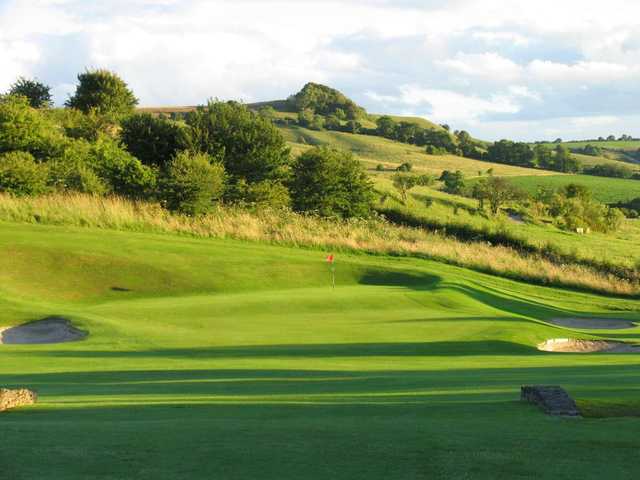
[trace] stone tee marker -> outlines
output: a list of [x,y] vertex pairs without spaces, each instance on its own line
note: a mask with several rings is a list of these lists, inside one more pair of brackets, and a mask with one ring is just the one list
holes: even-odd
[[0,388],[0,412],[13,408],[27,405],[31,405],[35,403],[37,399],[37,395],[34,391],[26,389],[19,389],[15,390],[3,389]]
[[539,385],[521,386],[521,400],[538,405],[549,415],[566,416],[570,416],[575,417],[581,415],[574,401],[563,388],[559,386]]

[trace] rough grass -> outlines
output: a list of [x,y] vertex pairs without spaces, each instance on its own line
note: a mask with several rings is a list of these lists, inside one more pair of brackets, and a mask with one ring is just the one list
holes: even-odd
[[376,188],[380,191],[388,194],[384,202],[377,205],[378,209],[396,211],[403,215],[409,215],[424,220],[424,225],[432,224],[435,228],[445,229],[453,236],[457,230],[465,233],[464,238],[484,238],[489,241],[494,241],[491,237],[499,236],[515,238],[520,242],[538,250],[552,250],[564,256],[631,269],[640,264],[640,249],[636,248],[640,240],[640,220],[625,219],[618,231],[607,233],[593,232],[587,235],[581,235],[560,229],[553,225],[549,218],[534,222],[513,220],[504,212],[495,217],[477,212],[478,202],[470,198],[448,194],[434,188],[418,187],[410,191],[406,206],[401,203],[397,191],[393,188],[390,180],[380,175],[376,179]]
[[170,214],[156,205],[140,202],[133,202],[119,198],[106,198],[75,194],[71,195],[53,195],[31,198],[16,198],[0,194],[0,220],[57,225],[80,226],[146,232],[169,232],[211,238],[229,238],[311,248],[430,258],[490,273],[544,284],[561,285],[623,295],[634,295],[640,292],[640,286],[634,283],[583,265],[557,264],[539,255],[526,255],[510,248],[483,242],[464,242],[445,236],[414,228],[396,226],[380,220],[336,221],[278,211],[264,211],[253,213],[245,210],[230,208],[218,208],[206,216],[194,218]]

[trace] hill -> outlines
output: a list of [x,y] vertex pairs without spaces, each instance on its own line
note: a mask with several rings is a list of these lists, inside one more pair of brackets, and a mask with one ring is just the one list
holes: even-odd
[[[1,223],[0,251],[11,267],[2,270],[0,325],[10,325],[54,314],[68,318],[89,334],[86,341],[55,345],[0,345],[0,385],[32,387],[39,391],[39,404],[1,416],[3,438],[2,461],[8,478],[40,478],[43,463],[50,478],[85,479],[88,472],[108,472],[115,477],[157,478],[225,476],[229,478],[295,478],[304,470],[305,478],[382,478],[411,479],[421,476],[495,478],[497,459],[502,472],[539,478],[588,476],[605,468],[593,449],[608,455],[607,476],[627,477],[637,451],[638,418],[550,422],[538,408],[517,403],[522,384],[561,383],[590,415],[633,412],[639,364],[635,355],[550,354],[536,351],[536,343],[559,336],[640,339],[638,331],[574,331],[545,323],[555,317],[598,316],[640,320],[637,302],[523,284],[427,260],[346,254],[337,255],[337,288],[331,289],[323,252],[226,240],[212,240],[87,228]],[[546,460],[544,470],[538,467],[541,454]]]

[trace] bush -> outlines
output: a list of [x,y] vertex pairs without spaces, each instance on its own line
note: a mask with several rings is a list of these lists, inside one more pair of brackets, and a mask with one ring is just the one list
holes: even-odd
[[588,168],[584,168],[584,173],[590,175],[607,177],[618,178],[631,178],[634,172],[629,168],[625,166],[621,165],[611,164],[601,164]]
[[66,107],[74,108],[86,113],[93,111],[99,114],[112,114],[119,115],[131,113],[138,103],[137,99],[124,81],[115,73],[102,69],[87,71],[78,75],[78,85],[74,94],[65,103]]
[[402,163],[396,170],[400,172],[409,172],[412,170],[413,166],[410,162],[404,162],[406,163]]
[[114,140],[102,137],[97,143],[91,145],[90,166],[95,172],[109,187],[109,192],[133,198],[143,198],[151,196],[155,189],[156,179],[154,172],[125,150]]
[[52,107],[53,103],[50,91],[50,87],[36,80],[27,79],[21,76],[10,88],[9,95],[26,97],[31,107],[36,108],[47,108]]
[[109,191],[109,187],[98,175],[94,169],[95,162],[90,161],[94,156],[92,144],[82,140],[78,140],[70,143],[60,158],[55,159],[49,162],[49,175],[48,182],[50,186],[60,191],[74,191],[82,193],[99,194],[103,194]]
[[187,123],[191,128],[192,141],[194,149],[208,154],[215,159],[221,160],[232,184],[244,180],[249,184],[265,181],[282,181],[287,178],[290,162],[289,149],[284,138],[272,122],[256,114],[243,105],[233,102],[223,102],[211,101],[208,105],[188,114]]
[[178,152],[189,148],[189,137],[185,127],[173,121],[154,117],[149,114],[135,114],[123,121],[122,125],[121,138],[127,150],[146,165],[164,167],[173,159]]
[[201,153],[195,154],[184,151],[177,154],[175,158],[170,162],[161,182],[161,188],[160,195],[164,205],[170,210],[184,213],[190,215],[197,215],[205,213],[212,208],[214,201],[219,200],[224,193],[225,181],[225,174],[223,164],[214,161],[209,155]]
[[64,146],[64,138],[58,126],[54,123],[42,112],[31,107],[25,97],[17,96],[0,96],[0,153],[15,151],[22,151],[31,153],[37,160],[45,160],[59,155]]
[[332,216],[345,218],[352,217],[369,217],[374,200],[374,192],[372,184],[360,163],[351,153],[327,147],[316,147],[300,155],[293,164],[293,176],[290,187],[294,211],[311,212],[328,217]]
[[74,139],[83,139],[91,142],[95,142],[101,137],[109,137],[114,139],[118,137],[120,130],[119,121],[116,115],[112,114],[100,114],[93,110],[85,114],[77,109],[57,109],[47,113],[52,121],[61,126],[67,137]]
[[0,155],[0,192],[6,192],[17,196],[30,195],[34,195],[42,193],[46,190],[47,170],[45,165],[37,163],[32,155],[26,152],[11,152]]

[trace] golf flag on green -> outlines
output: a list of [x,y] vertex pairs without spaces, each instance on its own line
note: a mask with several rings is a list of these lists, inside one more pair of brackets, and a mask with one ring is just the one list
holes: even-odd
[[331,274],[332,288],[335,288],[335,258],[333,252],[326,257],[326,261],[330,267]]

